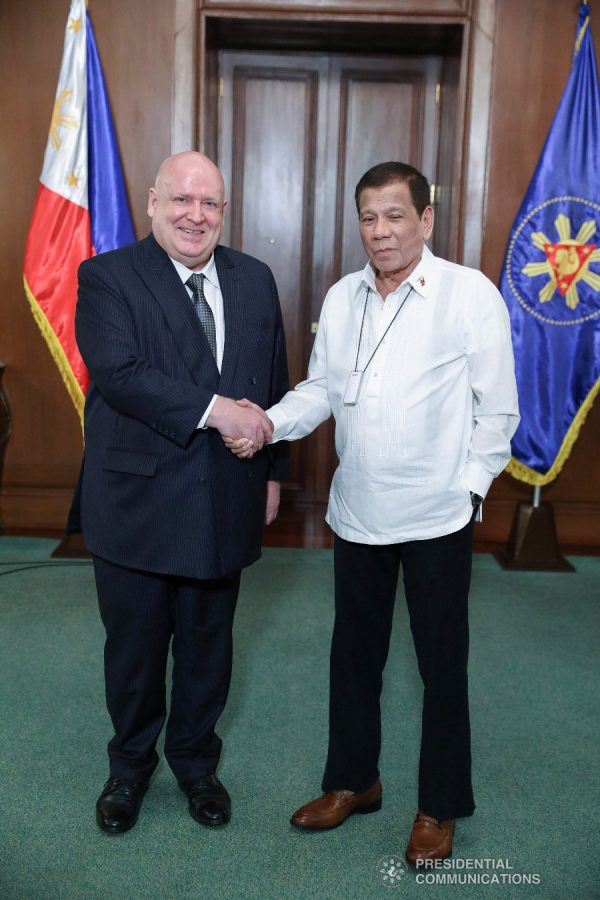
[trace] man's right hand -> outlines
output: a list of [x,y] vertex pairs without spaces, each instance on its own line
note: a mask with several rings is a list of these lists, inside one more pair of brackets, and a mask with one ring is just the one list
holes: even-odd
[[[253,457],[255,452],[259,449],[254,446],[252,441],[242,437],[238,438],[234,438],[222,434],[222,438],[227,448],[236,456],[241,459],[248,459]],[[238,406],[249,408],[262,415],[266,415],[261,407],[244,398],[235,401]],[[271,436],[267,441],[271,440],[274,429],[273,423],[269,417],[267,420],[271,431]]]
[[262,409],[248,401],[235,401],[229,398],[218,396],[206,421],[206,426],[215,428],[222,436],[238,439],[243,438],[251,442],[253,451],[261,450],[264,444],[272,439],[272,430],[270,421]]

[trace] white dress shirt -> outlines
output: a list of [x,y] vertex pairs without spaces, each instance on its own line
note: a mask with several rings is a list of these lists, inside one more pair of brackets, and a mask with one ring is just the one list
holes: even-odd
[[[332,480],[327,519],[334,532],[346,540],[369,544],[389,544],[441,536],[460,530],[472,515],[470,491],[485,496],[494,477],[502,471],[510,457],[510,441],[519,420],[508,312],[500,293],[482,273],[435,257],[426,246],[420,261],[407,280],[383,300],[378,291],[370,262],[363,271],[345,276],[330,289],[324,302],[306,379],[267,412],[275,425],[273,441],[305,437],[333,413],[336,422],[335,441],[339,464]],[[363,316],[364,323],[357,369],[361,372],[401,304],[402,308],[366,369],[356,405],[344,405],[343,398],[350,373],[354,371]]]
[[[224,312],[223,300],[214,259],[213,253],[209,260],[201,270],[189,270],[183,263],[169,257],[186,288],[191,301],[192,295],[191,289],[186,283],[192,274],[205,274],[203,285],[204,293],[208,304],[213,314],[215,325],[217,358],[216,362],[220,373],[221,369],[224,349],[225,333]],[[204,428],[207,419],[218,396],[215,393],[196,428]]]

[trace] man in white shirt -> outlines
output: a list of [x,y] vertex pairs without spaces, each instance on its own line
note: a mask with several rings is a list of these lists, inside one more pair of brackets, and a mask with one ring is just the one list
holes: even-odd
[[[467,674],[468,642],[468,598],[472,550],[472,522],[492,482],[510,460],[510,439],[519,421],[508,313],[499,292],[482,273],[436,258],[424,244],[432,232],[434,213],[429,203],[429,183],[419,171],[402,163],[381,163],[367,172],[355,188],[361,237],[369,260],[364,270],[346,276],[331,288],[325,300],[306,379],[268,411],[274,428],[273,441],[301,439],[333,414],[339,463],[332,482],[327,519],[335,534],[335,620],[331,656],[329,752],[322,786],[324,795],[296,811],[291,824],[308,829],[334,828],[355,812],[373,812],[382,806],[378,764],[380,745],[380,694],[389,641],[400,564],[424,694],[418,808],[407,850],[407,860],[444,858],[451,853],[455,819],[473,814]],[[231,446],[239,454],[250,454],[249,446],[241,440]]]

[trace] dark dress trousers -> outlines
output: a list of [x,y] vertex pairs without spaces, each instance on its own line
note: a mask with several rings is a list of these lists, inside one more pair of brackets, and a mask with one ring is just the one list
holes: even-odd
[[86,545],[94,557],[100,612],[107,631],[105,662],[107,702],[116,732],[109,748],[112,775],[147,781],[157,761],[154,745],[165,718],[164,676],[169,643],[173,636],[173,692],[164,753],[180,782],[215,770],[220,744],[213,727],[225,703],[231,668],[231,628],[241,569],[260,558],[267,479],[281,480],[287,473],[287,445],[267,447],[246,462],[231,455],[215,429],[196,429],[214,393],[236,399],[245,397],[265,408],[278,401],[288,389],[286,351],[280,307],[272,272],[262,261],[220,246],[213,251],[224,305],[225,341],[221,374],[188,294],[168,256],[151,235],[133,245],[91,258],[80,265],[76,328],[77,342],[92,379],[85,407],[85,454],[68,528],[82,531]]

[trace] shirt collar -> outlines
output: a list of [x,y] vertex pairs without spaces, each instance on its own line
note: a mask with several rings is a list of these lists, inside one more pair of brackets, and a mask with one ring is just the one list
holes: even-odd
[[[428,297],[433,280],[432,264],[434,257],[432,253],[426,245],[424,245],[422,257],[417,265],[403,284],[408,283],[413,289],[417,293],[424,297]],[[369,287],[372,291],[376,291],[375,274],[370,261],[366,265],[362,273],[358,291],[355,296],[359,296],[364,286]]]
[[192,274],[204,274],[207,280],[215,287],[220,288],[219,284],[214,257],[214,252],[208,261],[202,269],[198,270],[194,270],[190,269],[180,262],[170,257],[177,273],[184,284],[185,284]]
[[357,297],[361,292],[362,288],[366,286],[373,291],[377,290],[375,282],[375,274],[370,261],[368,261],[363,271],[356,295]]

